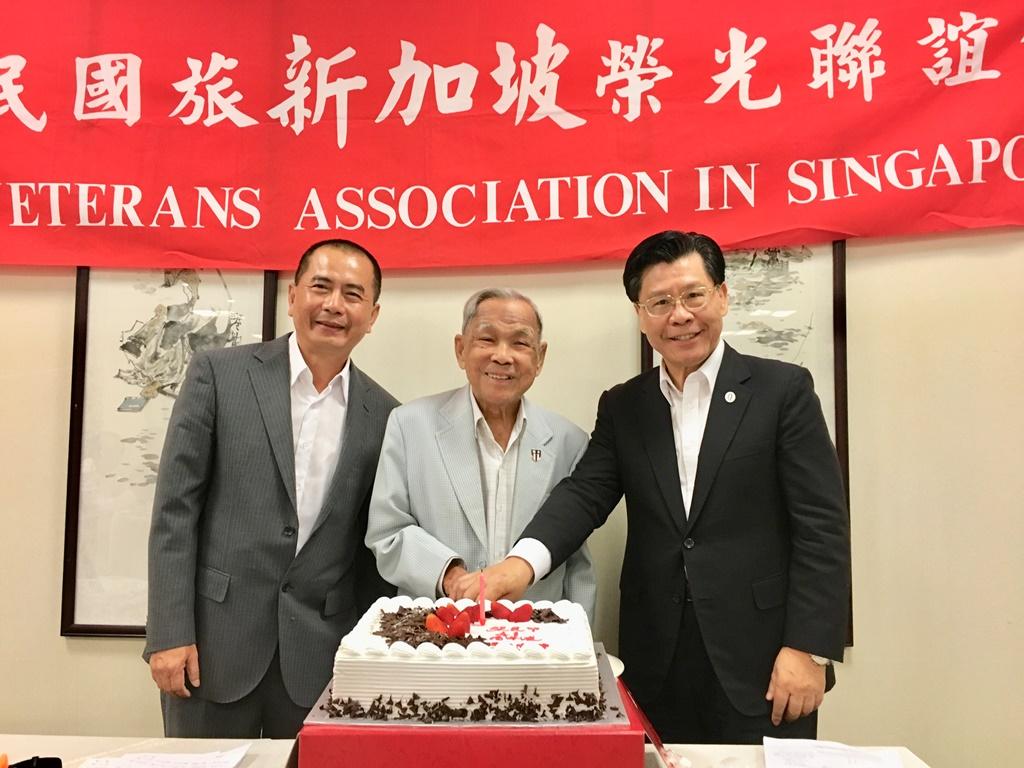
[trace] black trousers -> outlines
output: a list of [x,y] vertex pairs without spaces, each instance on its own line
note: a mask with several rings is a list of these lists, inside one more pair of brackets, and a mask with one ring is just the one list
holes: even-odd
[[[692,602],[688,598],[683,612],[678,640],[669,672],[662,692],[651,701],[638,701],[664,743],[715,744],[761,744],[764,736],[779,738],[817,738],[817,712],[790,723],[782,722],[778,727],[771,723],[771,702],[765,701],[765,713],[752,716],[744,715],[732,706],[714,671],[707,654]],[[766,678],[764,685],[766,692],[769,682]]]
[[192,690],[191,698],[183,699],[161,692],[161,702],[165,736],[183,738],[295,738],[309,710],[294,703],[287,693],[280,670],[279,653],[275,653],[268,669],[255,689],[238,701],[226,703],[211,702],[199,697],[201,689]]

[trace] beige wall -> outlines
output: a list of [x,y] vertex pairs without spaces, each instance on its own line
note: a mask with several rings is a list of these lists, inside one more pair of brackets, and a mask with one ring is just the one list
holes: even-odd
[[822,734],[859,743],[906,743],[933,766],[1005,766],[1021,764],[1024,706],[1024,479],[1021,444],[1024,433],[1024,341],[1020,319],[1020,288],[1024,280],[1024,230],[852,244],[848,266],[848,352],[854,583],[855,646],[822,715]]
[[[1024,569],[1021,558],[1024,481],[1017,439],[1024,430],[1024,416],[1018,405],[1024,374],[1024,347],[1017,321],[1016,287],[1024,283],[1024,233],[1016,230],[907,240],[852,242],[848,250],[849,383],[856,643],[823,710],[821,736],[856,743],[905,743],[932,765],[1009,765],[1024,743],[1017,721],[1024,705],[1019,683],[1024,677]],[[0,604],[0,732],[158,734],[158,701],[140,657],[141,641],[58,637],[74,284],[73,269],[0,269],[0,413],[6,456],[0,502],[2,586]],[[590,428],[599,391],[636,371],[638,354],[635,320],[621,292],[618,266],[607,265],[539,270],[386,275],[382,319],[356,355],[357,362],[402,399],[460,384],[450,348],[463,298],[482,284],[510,284],[532,295],[544,311],[550,358],[530,396]],[[617,573],[624,531],[621,509],[591,541],[603,580],[596,633],[614,648]]]

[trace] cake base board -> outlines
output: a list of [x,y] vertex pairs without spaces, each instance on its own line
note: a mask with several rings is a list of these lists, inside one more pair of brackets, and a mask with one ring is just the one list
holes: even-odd
[[298,735],[299,768],[336,768],[349,765],[365,768],[433,768],[457,757],[478,768],[541,768],[545,766],[585,765],[589,768],[640,768],[644,759],[644,731],[632,702],[623,698],[601,645],[595,643],[602,685],[608,705],[605,720],[586,723],[551,721],[532,723],[438,723],[428,724],[406,721],[373,721],[329,716],[318,706],[327,700],[323,695]]

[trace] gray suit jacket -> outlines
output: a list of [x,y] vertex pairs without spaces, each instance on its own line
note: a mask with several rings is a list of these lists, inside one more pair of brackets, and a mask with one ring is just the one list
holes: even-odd
[[311,706],[326,685],[339,641],[373,598],[389,589],[376,572],[372,557],[362,544],[371,486],[387,416],[398,401],[352,365],[343,446],[336,471],[310,539],[296,556],[297,515],[290,397],[288,340],[286,335],[271,342],[200,353],[194,357],[171,416],[159,472],[149,542],[149,588],[146,659],[155,651],[197,643],[202,680],[197,695],[215,702],[235,702],[258,685],[277,649],[286,690],[297,705]]
[[[380,573],[403,594],[433,596],[444,565],[453,557],[461,558],[471,571],[488,565],[486,518],[473,411],[467,386],[416,400],[393,410],[387,426],[372,495],[366,543],[375,552]],[[526,424],[519,441],[510,540],[515,541],[553,487],[570,472],[588,443],[585,433],[570,421],[524,400]],[[597,585],[588,549],[583,545],[546,579],[532,587],[525,596],[532,600],[570,599],[583,605],[592,622]]]

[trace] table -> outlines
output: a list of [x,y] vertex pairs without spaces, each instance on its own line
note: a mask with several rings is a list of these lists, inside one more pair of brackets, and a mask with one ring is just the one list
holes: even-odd
[[[693,768],[764,768],[763,751],[762,746],[732,745],[666,745],[668,749],[690,760]],[[924,762],[905,747],[893,747],[899,754],[904,768],[929,768]],[[644,768],[662,768],[662,763],[651,745],[647,745]]]
[[[226,750],[244,744],[246,740],[216,739],[182,739],[118,737],[25,735],[0,734],[0,752],[6,752],[12,763],[36,755],[61,757],[66,768],[74,768],[88,757],[114,756],[130,752],[205,752]],[[764,768],[762,748],[758,746],[720,745],[668,745],[671,750],[690,760],[695,768]],[[292,740],[255,740],[239,768],[294,768]],[[896,747],[905,768],[929,768],[926,764],[905,747]],[[646,749],[644,768],[661,768],[662,764],[653,748],[649,744]]]
[[157,753],[161,752],[198,753],[228,750],[251,741],[252,745],[238,768],[296,768],[291,758],[295,740],[181,739],[160,738],[34,735],[16,735],[0,734],[0,752],[6,752],[11,763],[36,756],[57,756],[62,758],[64,768],[74,768],[89,757],[112,757],[127,753]]

